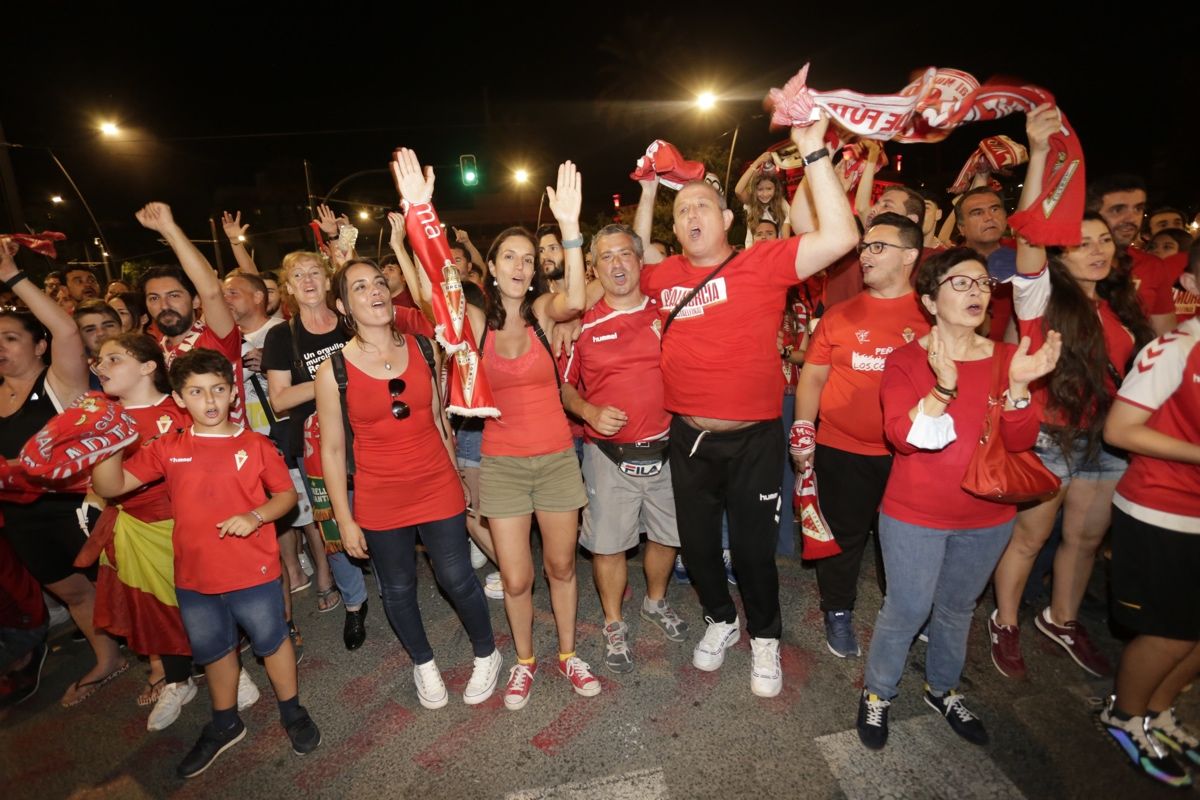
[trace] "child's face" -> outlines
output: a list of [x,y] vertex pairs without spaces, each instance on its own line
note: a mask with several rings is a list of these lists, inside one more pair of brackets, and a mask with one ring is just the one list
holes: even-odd
[[233,388],[223,376],[209,373],[192,375],[187,378],[181,392],[175,392],[174,396],[177,403],[188,410],[196,426],[211,429],[224,427],[228,420],[229,410],[234,394]]
[[1175,239],[1169,235],[1155,235],[1146,247],[1146,251],[1163,259],[1176,254],[1179,252],[1179,246]]

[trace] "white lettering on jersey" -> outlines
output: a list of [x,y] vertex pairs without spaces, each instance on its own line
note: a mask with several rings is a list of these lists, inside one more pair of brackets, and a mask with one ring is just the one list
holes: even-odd
[[[703,315],[707,306],[723,303],[728,300],[727,286],[724,277],[717,277],[702,287],[680,312],[676,315],[676,319],[681,319]],[[661,305],[668,313],[674,310],[675,306],[691,293],[692,288],[676,286],[661,291]]]
[[170,463],[190,463],[193,459],[190,457],[170,457],[169,460]]
[[865,329],[860,329],[855,332],[856,339],[859,343],[864,344],[869,342],[870,332]]
[[618,339],[618,335],[617,331],[612,333],[600,336],[593,336],[591,340],[595,343],[600,343],[600,342],[616,340]]
[[894,347],[878,347],[873,354],[851,351],[851,367],[854,371],[865,372],[883,372],[887,356],[893,351]]
[[760,501],[766,501],[775,500],[779,499],[779,492],[775,492],[767,495],[759,494]]

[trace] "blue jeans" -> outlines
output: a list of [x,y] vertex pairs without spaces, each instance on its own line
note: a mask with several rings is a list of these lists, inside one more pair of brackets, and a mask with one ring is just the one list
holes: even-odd
[[965,661],[967,640],[976,604],[1011,537],[1015,520],[994,527],[962,530],[931,529],[903,522],[880,513],[879,531],[889,590],[877,619],[867,661],[865,683],[868,691],[889,700],[896,696],[911,644],[929,618],[926,682],[935,693],[943,693],[957,687]]
[[423,624],[417,598],[415,543],[418,532],[430,557],[437,582],[448,595],[464,625],[476,657],[486,657],[496,649],[487,601],[470,562],[465,512],[453,517],[403,528],[384,531],[363,530],[383,599],[384,610],[395,632],[415,664],[423,664],[434,658]]
[[206,665],[217,661],[237,648],[239,640],[238,627],[244,630],[251,643],[254,654],[260,658],[274,654],[288,637],[280,579],[276,579],[254,586],[218,594],[207,594],[176,587],[179,608],[192,651],[192,660],[199,665]]
[[47,614],[47,620],[40,626],[32,629],[0,627],[0,674],[6,674],[14,663],[46,642],[49,622]]

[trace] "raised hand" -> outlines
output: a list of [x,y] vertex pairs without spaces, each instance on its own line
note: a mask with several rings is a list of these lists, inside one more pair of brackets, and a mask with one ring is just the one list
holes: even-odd
[[420,204],[429,202],[432,197],[435,179],[432,167],[427,165],[423,170],[415,152],[407,148],[399,148],[394,153],[390,166],[397,189],[401,199],[411,204]]
[[171,210],[167,204],[159,202],[151,202],[135,213],[135,218],[143,227],[160,233],[164,233],[173,228],[175,224]]
[[335,216],[331,209],[326,204],[319,204],[317,210],[318,219],[316,221],[325,235],[329,237],[337,237],[339,229],[339,218]]
[[582,199],[582,182],[581,175],[572,161],[566,161],[558,167],[557,188],[546,187],[547,197],[552,213],[560,225],[569,223],[573,224],[578,222]]
[[388,212],[387,218],[391,228],[389,243],[393,251],[398,253],[403,249],[406,233],[404,216],[397,212]]
[[796,126],[791,129],[791,139],[796,144],[801,158],[825,147],[824,138],[830,121],[826,112],[822,110],[819,115],[818,120],[809,125],[803,126]]
[[470,240],[468,232],[460,228],[454,228],[455,241],[459,244],[467,245]]
[[927,360],[931,369],[934,373],[937,384],[945,389],[953,390],[957,388],[957,367],[941,338],[936,324],[930,330],[927,341]]
[[1009,371],[1009,388],[1012,395],[1022,394],[1029,383],[1050,373],[1055,367],[1061,353],[1062,338],[1060,333],[1052,330],[1047,332],[1045,343],[1034,353],[1028,353],[1031,343],[1030,337],[1023,336],[1011,361]]
[[1031,152],[1045,153],[1049,148],[1049,137],[1062,129],[1061,113],[1058,108],[1047,103],[1038,106],[1028,113],[1026,117],[1026,131],[1029,147]]
[[241,216],[239,210],[233,217],[226,211],[222,211],[222,227],[230,242],[241,242],[245,241],[245,234],[249,226],[241,223]]
[[7,272],[14,272],[18,269],[14,260],[20,246],[15,239],[5,237],[0,239],[0,271]]

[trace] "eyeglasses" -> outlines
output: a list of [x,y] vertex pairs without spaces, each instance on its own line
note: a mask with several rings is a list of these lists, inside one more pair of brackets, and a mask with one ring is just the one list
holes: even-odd
[[403,393],[406,387],[405,381],[401,378],[393,378],[388,381],[388,390],[392,399],[391,412],[393,417],[398,420],[406,419],[410,415],[411,410],[408,404],[398,398],[399,395]]
[[874,255],[881,255],[887,247],[904,250],[911,249],[916,249],[901,245],[897,245],[881,241],[873,242],[860,242],[856,248],[857,252],[861,255],[864,251],[868,251]]
[[978,286],[981,292],[990,293],[1000,282],[996,279],[991,277],[975,278],[964,275],[955,275],[938,282],[939,287],[947,283],[957,292],[967,292],[974,286]]

